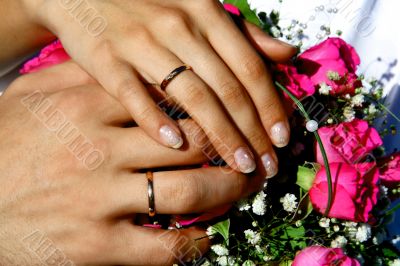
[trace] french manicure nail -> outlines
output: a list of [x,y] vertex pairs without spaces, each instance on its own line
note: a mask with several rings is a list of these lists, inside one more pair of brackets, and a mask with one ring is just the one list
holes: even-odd
[[277,163],[276,162],[274,158],[269,154],[264,154],[261,158],[262,162],[267,174],[266,177],[266,179],[270,178],[276,175],[278,171]]
[[246,148],[241,148],[237,149],[234,155],[235,161],[239,169],[242,173],[249,173],[253,172],[256,168],[256,165],[253,154]]
[[179,136],[179,134],[169,126],[166,125],[162,127],[159,130],[162,141],[167,145],[175,149],[179,149],[183,144],[183,140],[181,136]]
[[271,129],[271,139],[275,146],[280,147],[285,147],[289,142],[289,138],[290,138],[288,126],[283,122],[277,122]]

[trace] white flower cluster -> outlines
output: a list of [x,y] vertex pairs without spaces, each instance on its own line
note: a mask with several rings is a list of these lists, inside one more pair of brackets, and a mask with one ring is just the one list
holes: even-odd
[[217,245],[213,245],[212,244],[211,249],[216,255],[221,256],[229,255],[229,250],[224,246],[220,244],[215,244]]
[[356,240],[362,243],[363,242],[365,242],[371,238],[371,226],[368,224],[360,224],[362,225],[358,226],[357,231],[355,236]]
[[327,218],[324,217],[320,219],[319,223],[320,227],[325,228],[329,228],[330,224],[330,220],[331,219]]
[[261,237],[260,233],[256,233],[256,232],[250,229],[248,229],[244,231],[245,237],[247,240],[249,244],[256,245],[260,243],[261,241]]
[[400,266],[400,259],[397,259],[389,263],[389,266]]
[[290,213],[292,213],[296,211],[298,203],[297,202],[297,197],[293,194],[287,193],[284,197],[280,199],[281,204],[282,203],[284,210]]
[[332,87],[328,85],[324,82],[320,84],[319,93],[322,95],[329,95],[331,90],[332,90]]
[[362,107],[362,106],[365,101],[365,96],[362,94],[356,94],[356,95],[352,97],[351,102],[351,106],[354,107]]
[[342,248],[346,246],[348,242],[348,240],[343,236],[337,236],[331,243],[331,247],[334,248]]
[[261,216],[265,214],[266,210],[266,205],[265,203],[266,195],[264,191],[261,191],[261,192],[257,194],[253,201],[252,206],[252,210],[254,214],[259,215]]

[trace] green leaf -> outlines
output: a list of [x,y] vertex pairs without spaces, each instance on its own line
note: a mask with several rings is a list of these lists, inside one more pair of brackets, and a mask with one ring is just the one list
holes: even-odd
[[286,261],[281,261],[279,264],[279,266],[291,266],[293,261],[289,260],[284,260]]
[[297,250],[295,249],[301,250],[307,247],[307,243],[304,241],[291,240],[290,243],[291,246],[293,250]]
[[249,4],[247,0],[224,0],[224,4],[225,3],[231,4],[235,6],[239,9],[246,20],[258,26],[259,27],[261,27],[261,23],[259,18],[257,15],[256,11],[251,9]]
[[306,191],[309,191],[315,178],[316,174],[314,169],[311,169],[307,167],[301,166],[299,166],[298,169],[297,175],[297,179],[296,184]]
[[305,235],[305,230],[304,226],[298,227],[293,227],[291,226],[287,228],[286,231],[287,236],[294,239],[302,237]]
[[213,229],[223,237],[227,244],[228,246],[229,244],[229,237],[230,223],[230,219],[226,219],[228,220],[222,221],[212,226]]
[[397,259],[398,258],[398,254],[394,251],[388,248],[385,248],[382,250],[385,258],[393,259]]

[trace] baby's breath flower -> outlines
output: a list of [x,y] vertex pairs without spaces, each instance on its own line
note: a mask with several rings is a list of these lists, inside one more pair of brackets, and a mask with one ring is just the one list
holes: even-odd
[[330,224],[330,219],[328,218],[322,217],[324,218],[321,218],[319,222],[319,226],[323,228],[329,228]]
[[205,260],[201,266],[212,266],[212,265],[209,260],[206,260],[206,262]]
[[358,94],[352,97],[351,102],[352,106],[361,107],[365,101],[365,96],[361,94]]
[[297,226],[295,227],[301,227],[303,223],[301,220],[297,220],[299,221],[296,221],[295,225]]
[[355,119],[355,112],[352,107],[348,106],[344,108],[343,114],[345,118],[346,122],[350,122]]
[[353,228],[357,227],[358,224],[354,222],[348,221],[341,223],[344,224],[342,225],[348,228]]
[[260,233],[256,233],[256,232],[250,229],[248,229],[244,231],[245,237],[250,244],[255,245],[259,244],[260,240],[261,242],[261,237]]
[[238,206],[239,211],[248,211],[251,207],[247,199],[244,199],[240,200],[237,204],[237,208]]
[[339,232],[340,230],[340,229],[339,225],[334,225],[333,228],[334,233],[335,232]]
[[327,74],[328,79],[333,80],[331,81],[336,81],[341,79],[341,78],[338,72],[332,71],[328,71]]
[[378,245],[379,245],[384,241],[385,241],[386,238],[387,240],[387,233],[386,235],[385,231],[380,231],[382,232],[378,232],[372,239],[373,244]]
[[328,124],[333,124],[334,120],[331,118],[330,117],[327,121]]
[[371,226],[368,224],[362,224],[357,228],[357,232],[355,236],[356,240],[362,243],[363,242],[367,241],[371,236]]
[[211,249],[216,255],[221,256],[229,255],[229,250],[224,246],[220,244],[215,244],[217,245],[213,245],[212,244]]
[[257,195],[254,199],[252,205],[252,209],[253,213],[260,216],[265,214],[266,210],[266,206],[265,201],[266,195],[263,190],[261,192],[257,194]]
[[370,104],[368,108],[368,114],[372,115],[376,114],[377,110],[375,104]]
[[397,259],[391,262],[389,262],[389,266],[400,266],[400,259]]
[[217,258],[216,261],[219,264],[217,265],[224,266],[229,266],[228,261],[228,257],[226,256],[221,256]]
[[253,261],[249,260],[245,261],[242,265],[243,266],[256,266],[256,265]]
[[253,227],[257,227],[258,226],[258,222],[257,221],[253,221],[252,224]]
[[272,35],[274,35],[272,36],[276,38],[280,37],[281,33],[279,29],[275,26],[274,26],[270,29]]
[[322,95],[329,95],[329,94],[332,89],[332,87],[328,85],[324,82],[320,84],[319,93]]
[[367,95],[371,93],[371,87],[369,86],[363,86],[361,89],[361,93]]
[[297,206],[297,199],[295,195],[293,194],[287,193],[284,197],[280,199],[281,204],[282,203],[284,210],[290,213],[292,213],[296,210]]
[[264,256],[263,255],[263,260],[266,262],[272,261],[273,258],[270,256],[266,256],[268,255]]
[[347,240],[344,236],[337,236],[331,243],[331,247],[334,248],[342,248],[346,245],[348,241]]
[[214,234],[218,233],[217,232],[214,227],[211,226],[207,228],[206,233],[208,235],[210,239],[212,239]]

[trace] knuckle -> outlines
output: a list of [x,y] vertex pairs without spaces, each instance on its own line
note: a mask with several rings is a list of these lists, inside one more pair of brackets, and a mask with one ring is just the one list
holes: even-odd
[[279,102],[271,99],[266,99],[264,102],[263,100],[259,108],[259,112],[262,120],[265,122],[271,121],[275,119],[277,115],[281,114],[280,110],[281,106]]
[[102,38],[95,44],[92,50],[95,57],[96,55],[98,59],[99,58],[104,58],[106,54],[107,55],[111,55],[115,54],[116,48],[112,41],[110,39],[106,38]]
[[184,177],[186,178],[182,178],[176,185],[175,190],[175,197],[177,200],[178,204],[177,208],[178,207],[182,213],[191,213],[195,210],[199,203],[205,200],[206,192],[200,181],[200,177],[196,176],[192,174]]
[[134,40],[136,44],[143,45],[149,45],[154,44],[154,38],[150,31],[147,29],[143,27],[139,27],[141,28],[135,28],[135,30],[134,31],[130,31],[126,33],[127,38],[131,39],[129,40]]
[[238,200],[239,199],[244,195],[245,195],[248,189],[248,180],[246,177],[246,176],[236,173],[237,177],[234,182],[234,186],[233,190],[236,194]]
[[178,30],[180,31],[188,29],[188,18],[186,14],[184,12],[177,9],[165,9],[160,19],[165,27],[167,27],[167,29],[174,30]]
[[246,97],[246,95],[238,83],[234,82],[226,82],[220,86],[220,96],[223,102],[229,106],[230,107],[238,107],[242,105],[243,101]]
[[252,130],[246,134],[246,136],[248,140],[253,147],[258,150],[259,149],[265,150],[266,147],[268,143],[268,135],[264,132],[263,128],[260,128],[260,130]]
[[244,76],[247,80],[258,80],[266,74],[266,68],[264,64],[261,59],[256,56],[248,56],[247,55],[246,60],[242,65],[242,69],[241,71]]
[[207,91],[206,89],[201,87],[196,84],[189,84],[186,86],[185,103],[188,104],[192,105],[196,107],[200,107],[206,104],[208,98],[207,95]]
[[218,1],[214,0],[203,0],[201,1],[193,1],[197,3],[198,3],[199,8],[202,8],[203,10],[207,10],[209,11],[214,9],[218,7]]
[[123,80],[117,83],[115,91],[116,91],[116,95],[119,100],[124,102],[132,100],[136,95],[137,94],[137,90],[136,90],[134,85],[134,81],[129,79],[125,79],[127,80]]
[[189,142],[194,144],[194,148],[196,149],[196,153],[202,154],[202,149],[209,145],[210,145],[210,143],[205,133],[201,128],[202,127],[198,126],[196,122],[190,119],[184,119],[186,120],[181,120],[179,123],[180,128],[182,129],[185,135],[189,140]]

